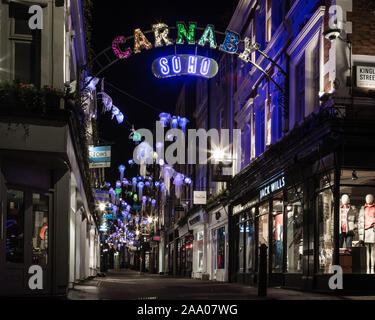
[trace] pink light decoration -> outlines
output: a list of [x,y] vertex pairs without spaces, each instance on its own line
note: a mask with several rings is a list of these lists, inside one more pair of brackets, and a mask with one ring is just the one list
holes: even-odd
[[123,51],[119,48],[119,44],[122,44],[126,42],[125,37],[121,36],[118,37],[113,40],[112,44],[112,48],[114,53],[118,58],[123,59],[127,58],[131,55],[132,51],[130,48],[128,48],[124,51]]

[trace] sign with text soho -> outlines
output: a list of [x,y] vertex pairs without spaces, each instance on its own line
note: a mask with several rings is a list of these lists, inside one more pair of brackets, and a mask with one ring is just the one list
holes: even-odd
[[110,167],[111,155],[111,147],[109,146],[99,146],[95,147],[90,145],[89,150],[89,168],[103,168]]
[[280,174],[276,177],[272,179],[264,184],[263,185],[260,190],[260,200],[282,189],[286,186],[286,180],[284,174]]

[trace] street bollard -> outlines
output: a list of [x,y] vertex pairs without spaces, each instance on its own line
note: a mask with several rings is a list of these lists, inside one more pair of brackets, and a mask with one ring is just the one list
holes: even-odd
[[258,296],[267,296],[267,247],[264,243],[260,247],[259,266],[259,270],[258,289]]

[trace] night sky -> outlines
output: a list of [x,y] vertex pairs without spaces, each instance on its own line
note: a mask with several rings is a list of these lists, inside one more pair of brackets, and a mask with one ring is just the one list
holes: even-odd
[[[92,36],[93,48],[96,53],[110,46],[114,38],[121,35],[127,37],[133,35],[134,29],[139,28],[144,32],[150,30],[153,23],[164,22],[170,27],[175,26],[177,21],[184,21],[187,26],[190,21],[198,22],[198,27],[205,28],[207,24],[215,24],[215,30],[224,32],[239,1],[233,0],[223,2],[202,0],[168,1],[135,1],[95,0],[92,23],[93,31]],[[170,46],[143,51],[113,65],[100,76],[110,83],[158,109],[168,112],[173,113],[179,91],[185,81],[194,81],[193,77],[184,76],[165,79],[157,79],[150,70],[153,60],[163,55],[174,54],[174,46]],[[130,132],[130,127],[129,123],[134,124],[135,128],[147,128],[152,129],[158,117],[159,111],[151,108],[126,96],[109,86],[105,84],[105,92],[111,96],[114,104],[121,110],[128,122],[124,121],[120,126],[115,119],[111,120],[110,112],[103,115],[99,114],[99,122],[100,138],[112,143],[112,167],[106,170],[106,180],[113,182],[118,176],[118,165],[124,163],[127,168],[125,175],[131,177],[135,172],[129,172],[127,161],[132,158],[134,143],[128,139]],[[177,46],[177,53],[194,53],[196,46],[182,45]],[[154,39],[153,34],[148,34],[147,38],[154,45]],[[175,41],[175,34],[174,30],[170,32],[170,37]],[[196,30],[196,41],[203,31]],[[129,40],[128,46],[133,49],[133,40]],[[204,50],[199,50],[197,54],[205,54]]]

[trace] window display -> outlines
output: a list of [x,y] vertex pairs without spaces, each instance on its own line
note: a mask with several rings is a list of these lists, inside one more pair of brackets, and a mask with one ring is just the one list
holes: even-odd
[[317,197],[317,210],[319,237],[319,267],[318,271],[322,273],[330,273],[330,267],[332,266],[333,262],[334,243],[333,239],[334,221],[334,203],[333,194],[331,189],[326,189],[319,193]]
[[33,201],[33,223],[34,225],[32,243],[33,241],[33,257],[32,255],[33,264],[44,265],[48,264],[48,227],[49,205],[49,200],[47,195],[37,193],[33,193],[32,197]]
[[246,242],[246,271],[254,271],[255,269],[254,252],[255,254],[255,232],[253,219],[250,216],[250,220],[247,221],[246,228],[246,232],[245,236]]
[[286,206],[287,222],[287,268],[287,272],[292,273],[302,273],[303,242],[303,209],[302,205],[300,201],[296,201],[291,203]]
[[224,226],[217,229],[217,269],[224,269],[225,267],[225,228]]
[[371,274],[375,273],[374,269],[375,261],[375,205],[374,201],[375,187],[375,172],[351,170],[342,170],[340,180],[341,178],[340,195],[341,193],[340,204],[340,263],[345,273],[364,273]]
[[7,210],[6,233],[6,259],[7,263],[24,263],[24,218],[25,220],[24,211],[24,195],[23,191],[15,190],[7,190]]
[[264,244],[266,244],[268,248],[268,243],[269,236],[268,238],[269,232],[268,230],[269,226],[269,206],[268,202],[265,204],[260,206],[259,209],[259,231],[258,233],[259,245]]
[[197,233],[197,249],[198,271],[202,271],[203,269],[203,253],[204,255],[203,248],[203,231],[201,231]]
[[273,220],[273,226],[272,243],[273,249],[272,266],[273,272],[282,272],[283,258],[283,202],[279,200],[273,200],[273,210],[272,214]]
[[240,230],[239,235],[239,272],[243,273],[244,271],[244,262],[245,248],[245,244],[244,235],[246,226],[246,222],[244,222],[245,218],[243,215],[241,218],[241,222],[242,221],[239,226]]

